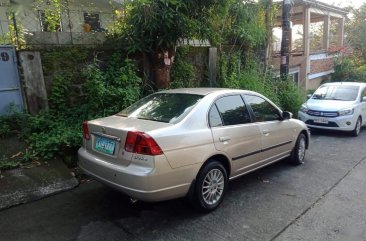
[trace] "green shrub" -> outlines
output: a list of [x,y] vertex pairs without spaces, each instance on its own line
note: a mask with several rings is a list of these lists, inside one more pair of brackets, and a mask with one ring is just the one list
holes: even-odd
[[[222,87],[244,89],[254,91],[264,95],[284,110],[291,111],[297,118],[297,113],[302,104],[306,101],[305,91],[299,88],[290,80],[285,81],[277,80],[271,72],[264,73],[261,69],[256,61],[249,58],[247,60],[243,60],[240,58],[240,54],[235,53],[230,55],[222,55],[220,59],[220,80]],[[240,64],[244,62],[246,64]]]
[[300,88],[297,87],[292,80],[287,80],[283,81],[279,81],[277,85],[278,87],[278,97],[280,101],[280,105],[283,110],[289,111],[293,113],[295,118],[297,117],[298,110],[299,110],[301,106],[306,100],[306,92]]
[[[81,124],[84,120],[88,120],[117,113],[140,98],[142,90],[141,83],[141,78],[137,76],[135,65],[132,60],[124,59],[118,55],[114,55],[106,65],[98,64],[97,60],[91,64],[85,66],[84,70],[78,72],[73,75],[66,67],[64,71],[58,71],[54,76],[51,94],[49,99],[50,109],[48,112],[42,112],[35,116],[19,112],[9,116],[7,122],[0,121],[0,134],[7,132],[9,128],[8,124],[13,123],[10,127],[19,130],[19,137],[28,143],[28,148],[27,159],[34,159],[47,160],[59,155],[71,164],[75,164],[75,158],[70,158],[70,155],[75,155],[77,149],[82,145],[82,133]],[[73,87],[75,83],[79,86],[81,82],[83,96],[79,96],[79,93],[73,93]]]
[[188,51],[189,53],[189,48],[190,47],[187,46],[183,47],[179,47],[176,54],[175,61],[171,70],[171,74],[172,82],[170,87],[173,88],[185,88],[196,87],[195,80],[195,70],[194,65],[187,59]]

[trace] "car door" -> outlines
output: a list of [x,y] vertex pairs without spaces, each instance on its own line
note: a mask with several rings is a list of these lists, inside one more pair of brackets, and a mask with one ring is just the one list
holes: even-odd
[[208,119],[211,129],[215,147],[218,150],[226,153],[232,159],[232,168],[231,177],[239,175],[251,169],[251,166],[261,159],[261,133],[259,127],[252,123],[251,117],[241,95],[237,95],[223,96],[215,101],[210,110]]
[[289,120],[282,120],[281,111],[267,100],[259,96],[253,95],[244,95],[245,100],[253,114],[255,119],[255,123],[257,123],[259,127],[261,134],[262,146],[261,148],[263,161],[266,163],[274,161],[279,159],[289,154],[292,148],[294,139],[298,137],[293,136],[295,132]]

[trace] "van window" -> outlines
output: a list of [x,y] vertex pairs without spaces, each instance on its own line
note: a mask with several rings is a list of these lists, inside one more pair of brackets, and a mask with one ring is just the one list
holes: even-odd
[[358,94],[360,86],[344,85],[329,85],[327,86],[322,86],[318,88],[314,94],[313,93],[312,99],[329,100],[351,101],[353,101],[357,99]]

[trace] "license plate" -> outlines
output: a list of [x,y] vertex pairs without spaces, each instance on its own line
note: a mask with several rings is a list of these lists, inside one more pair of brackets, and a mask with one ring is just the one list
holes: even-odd
[[316,118],[314,119],[314,123],[328,124],[328,119],[326,118],[324,118],[320,117],[322,118]]
[[108,154],[113,155],[115,150],[115,143],[114,141],[107,138],[102,137],[98,136],[96,136],[95,149],[98,151]]

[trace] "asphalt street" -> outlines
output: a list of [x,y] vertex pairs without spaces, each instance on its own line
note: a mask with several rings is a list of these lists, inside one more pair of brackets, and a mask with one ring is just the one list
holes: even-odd
[[304,240],[366,240],[366,128],[364,128],[359,137],[352,137],[339,133],[313,133],[310,150],[308,150],[305,165],[293,166],[285,162],[280,162],[230,182],[226,198],[220,207],[214,212],[207,214],[198,213],[181,199],[157,203],[138,202],[132,205],[126,196],[110,189],[94,181],[83,184],[74,190],[55,195],[41,200],[0,211],[0,240],[126,240],[130,241],[175,240],[279,240],[283,241]]

